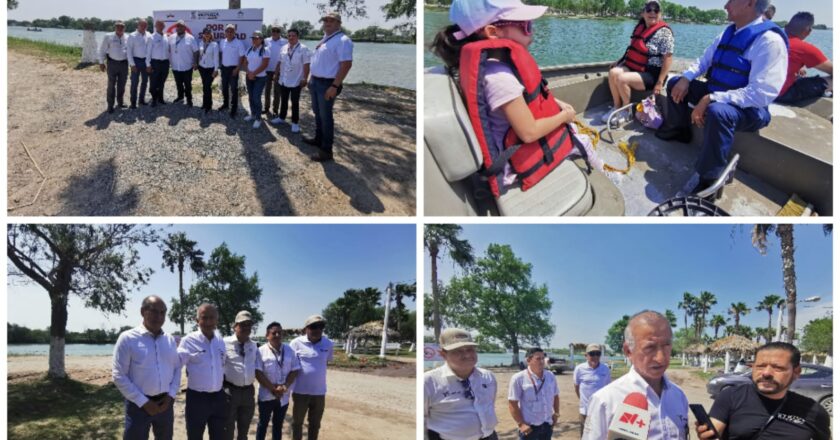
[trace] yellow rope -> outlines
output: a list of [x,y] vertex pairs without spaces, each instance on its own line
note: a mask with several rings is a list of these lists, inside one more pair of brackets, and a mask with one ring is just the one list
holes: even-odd
[[[604,165],[604,170],[623,174],[627,174],[635,163],[636,161],[635,153],[639,145],[638,141],[634,141],[630,146],[626,140],[622,140],[617,145],[620,151],[624,154],[627,159],[627,167],[623,170],[611,166],[607,164]],[[595,149],[600,140],[600,136],[598,132],[584,123],[576,119],[574,123],[577,127],[579,133],[591,137],[593,149]]]

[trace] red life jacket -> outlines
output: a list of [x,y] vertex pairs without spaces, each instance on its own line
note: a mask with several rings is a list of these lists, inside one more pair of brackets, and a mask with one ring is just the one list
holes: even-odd
[[661,55],[651,55],[646,44],[660,28],[670,28],[665,22],[661,21],[656,24],[646,28],[644,22],[637,25],[631,37],[631,42],[626,51],[624,57],[625,66],[633,71],[640,72],[645,72],[649,57],[661,57]]
[[483,155],[484,169],[481,173],[487,177],[493,194],[498,197],[504,187],[502,180],[505,163],[509,163],[521,182],[522,192],[530,189],[561,163],[575,145],[567,123],[537,141],[525,144],[519,140],[512,128],[507,131],[502,147],[494,145],[488,119],[489,108],[486,101],[483,83],[489,51],[502,49],[509,53],[512,70],[524,87],[524,98],[535,120],[552,116],[562,112],[543,79],[537,63],[525,47],[508,39],[493,39],[469,43],[461,49],[459,70],[461,90],[464,96],[471,123]]

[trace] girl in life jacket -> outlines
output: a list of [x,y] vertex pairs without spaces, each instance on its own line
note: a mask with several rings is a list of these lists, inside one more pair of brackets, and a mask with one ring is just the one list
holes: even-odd
[[[674,37],[671,29],[662,19],[661,7],[658,0],[647,0],[641,17],[632,34],[630,44],[621,59],[611,65],[609,73],[609,85],[613,101],[614,108],[619,108],[630,104],[631,89],[639,91],[651,90],[656,94],[660,94],[664,86],[672,61],[672,55],[674,51]],[[607,111],[602,119],[605,124],[611,111]],[[624,118],[629,118],[629,115],[620,115]]]
[[[525,191],[542,178],[550,169],[538,169],[537,162],[552,163],[552,169],[569,151],[549,155],[552,160],[545,160],[541,152],[530,165],[514,169],[525,149],[511,158],[510,139],[515,134],[517,144],[542,143],[544,139],[559,128],[574,121],[576,112],[570,104],[558,102],[560,112],[539,118],[529,103],[523,80],[535,77],[541,82],[540,72],[527,49],[533,41],[534,21],[546,12],[547,7],[525,5],[519,0],[453,0],[450,10],[450,20],[454,23],[437,33],[431,46],[432,52],[442,59],[451,75],[461,79],[462,90],[475,130],[485,156],[485,172],[493,193],[497,196],[516,181],[517,176],[524,181],[522,187]],[[460,65],[467,51],[476,52],[481,62],[468,67]],[[517,70],[514,54],[520,59],[527,58],[531,69],[527,72]],[[464,90],[464,76],[473,76],[474,89]],[[543,96],[551,100],[551,106],[556,102],[542,82]],[[475,110],[481,115],[473,118]]]

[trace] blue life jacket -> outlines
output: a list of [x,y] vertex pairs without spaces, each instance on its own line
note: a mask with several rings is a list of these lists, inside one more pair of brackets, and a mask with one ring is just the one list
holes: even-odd
[[766,32],[771,31],[775,32],[783,38],[785,45],[789,46],[787,35],[781,28],[771,21],[764,22],[744,28],[736,34],[734,24],[730,25],[724,33],[714,54],[708,75],[708,83],[710,92],[734,90],[748,86],[751,67],[751,62],[745,58],[744,54],[754,41]]

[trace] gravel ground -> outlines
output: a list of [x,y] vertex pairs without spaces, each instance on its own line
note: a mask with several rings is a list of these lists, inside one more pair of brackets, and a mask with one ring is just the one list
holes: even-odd
[[[335,163],[319,164],[307,158],[317,149],[302,143],[299,134],[292,134],[289,127],[263,126],[257,130],[241,119],[246,112],[240,104],[240,119],[233,121],[227,113],[213,111],[205,117],[202,110],[177,104],[107,114],[105,101],[106,75],[94,67],[78,69],[33,56],[9,51],[8,76],[8,203],[10,215],[115,216],[146,216],[375,215],[408,216],[415,215],[416,151],[416,98],[413,91],[349,84],[336,103]],[[307,93],[301,95],[301,129],[309,135],[315,131]],[[21,145],[23,141],[47,178],[37,201],[30,205],[43,180]],[[176,96],[172,75],[166,82],[165,100],[170,103]],[[194,104],[201,105],[201,82],[197,77],[193,84]],[[218,89],[214,93],[214,109],[222,103]],[[247,108],[247,94],[239,99]],[[128,85],[124,99],[129,103]]]

